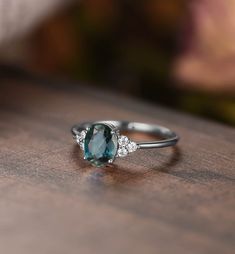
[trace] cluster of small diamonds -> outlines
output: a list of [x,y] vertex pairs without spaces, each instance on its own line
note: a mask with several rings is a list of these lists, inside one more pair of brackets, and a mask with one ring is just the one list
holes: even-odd
[[84,150],[84,142],[86,134],[86,132],[88,131],[84,130],[82,131],[76,135],[76,141],[79,145],[82,150]]
[[118,143],[119,147],[118,145],[117,157],[124,157],[128,155],[128,154],[133,152],[137,150],[138,147],[136,143],[128,139],[128,137],[122,135],[118,137]]

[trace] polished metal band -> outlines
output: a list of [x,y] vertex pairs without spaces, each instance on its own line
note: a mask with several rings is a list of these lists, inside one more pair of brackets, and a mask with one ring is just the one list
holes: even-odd
[[105,121],[85,122],[84,123],[78,124],[72,127],[72,133],[74,137],[76,137],[78,133],[85,129],[89,128],[92,124],[98,123],[102,123],[110,125],[114,127],[116,131],[138,132],[147,133],[158,137],[162,140],[151,141],[141,142],[136,142],[137,145],[139,149],[164,148],[162,147],[174,146],[177,142],[179,140],[179,136],[174,132],[167,128],[159,125],[135,122],[123,121],[116,121],[109,120]]

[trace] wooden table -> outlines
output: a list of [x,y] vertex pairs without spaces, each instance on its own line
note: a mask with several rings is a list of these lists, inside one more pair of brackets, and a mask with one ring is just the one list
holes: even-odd
[[[31,79],[26,80],[1,78],[0,83],[0,236],[0,253],[35,254],[85,254],[89,253],[114,254],[137,253],[143,254],[158,253],[216,253],[221,254],[234,253],[235,239],[235,130],[225,126],[131,99],[113,95],[107,92],[99,92],[80,86],[70,86],[56,82],[48,82]],[[126,119],[146,122],[159,123],[175,130],[182,137],[176,150],[170,148],[150,150],[140,150],[126,158],[118,161],[115,166],[98,169],[92,167],[81,159],[82,155],[71,137],[70,128],[74,123],[85,120],[110,119]]]

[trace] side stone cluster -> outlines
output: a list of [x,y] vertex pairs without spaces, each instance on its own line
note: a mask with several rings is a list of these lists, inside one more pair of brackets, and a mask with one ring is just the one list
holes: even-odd
[[130,140],[129,139],[129,138],[123,135],[122,135],[118,137],[118,144],[117,157],[124,157],[128,155],[128,154],[133,152],[137,150],[138,148],[137,144],[134,142]]
[[84,143],[87,131],[86,130],[82,130],[81,132],[76,135],[76,141],[82,150],[84,150]]

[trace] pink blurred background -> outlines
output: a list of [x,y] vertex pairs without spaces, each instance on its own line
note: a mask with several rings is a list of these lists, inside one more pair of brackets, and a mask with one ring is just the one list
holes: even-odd
[[231,0],[224,1],[194,0],[170,0],[166,1],[150,0],[131,1],[103,0],[66,1],[60,0],[0,0],[0,63],[21,66],[33,72],[45,75],[72,79],[89,83],[99,88],[106,88],[157,103],[229,124],[235,125],[235,26],[235,2]]

